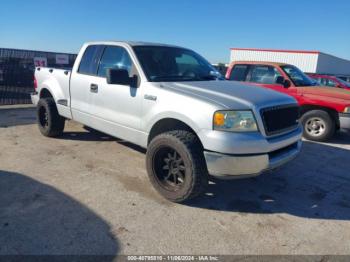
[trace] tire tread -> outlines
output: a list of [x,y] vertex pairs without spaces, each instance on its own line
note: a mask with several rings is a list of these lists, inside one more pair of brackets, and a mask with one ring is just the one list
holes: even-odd
[[[53,98],[43,98],[39,100],[38,107],[38,113],[41,106],[43,106],[47,108],[50,119],[51,124],[47,130],[43,129],[39,123],[39,128],[41,132],[44,136],[51,137],[56,137],[61,135],[64,129],[65,123],[65,118],[59,115],[56,105],[56,104]],[[38,114],[38,119],[39,117],[39,112]]]

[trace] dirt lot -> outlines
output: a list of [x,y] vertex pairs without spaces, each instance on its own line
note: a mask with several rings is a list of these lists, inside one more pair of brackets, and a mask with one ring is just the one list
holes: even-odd
[[332,143],[322,144],[306,142],[298,159],[280,170],[257,178],[237,181],[212,181],[206,194],[186,205],[174,204],[163,200],[153,189],[148,180],[145,168],[145,155],[142,149],[102,134],[86,131],[81,125],[71,121],[67,123],[64,136],[58,139],[44,138],[39,132],[35,124],[35,112],[33,108],[9,108],[1,107],[0,115],[0,254],[350,254],[350,134],[339,133]]

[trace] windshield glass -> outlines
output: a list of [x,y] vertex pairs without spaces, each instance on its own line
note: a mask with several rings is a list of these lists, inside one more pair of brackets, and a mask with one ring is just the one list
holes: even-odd
[[289,77],[293,82],[295,86],[315,86],[315,81],[312,80],[305,74],[299,69],[297,67],[290,65],[283,65],[285,66],[281,66],[281,67],[283,70]]
[[193,81],[224,80],[222,76],[212,65],[199,55],[190,50],[176,47],[154,46],[135,46],[134,50],[139,61],[149,81],[154,82]]
[[350,89],[350,82],[345,81],[339,78],[337,78],[337,80],[347,87],[349,87]]

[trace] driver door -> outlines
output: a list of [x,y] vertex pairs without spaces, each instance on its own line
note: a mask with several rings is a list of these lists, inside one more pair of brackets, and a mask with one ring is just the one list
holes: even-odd
[[93,112],[94,120],[94,127],[99,130],[117,137],[134,143],[138,142],[140,134],[141,112],[142,94],[142,89],[135,86],[134,87],[116,84],[108,84],[106,78],[106,72],[108,68],[125,69],[129,72],[129,76],[138,75],[131,57],[126,49],[120,46],[106,46],[101,57],[97,73],[97,77],[91,85],[94,86],[95,91],[91,93],[91,111]]

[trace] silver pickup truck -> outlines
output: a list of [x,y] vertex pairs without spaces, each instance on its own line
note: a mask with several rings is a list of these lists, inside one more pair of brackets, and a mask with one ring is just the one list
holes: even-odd
[[65,120],[71,119],[115,137],[129,141],[147,149],[146,160],[147,171],[152,184],[161,195],[174,202],[181,202],[197,196],[205,190],[210,175],[222,178],[240,178],[259,175],[263,172],[281,166],[296,157],[300,150],[302,131],[298,122],[299,108],[295,100],[291,97],[274,91],[236,82],[225,81],[215,69],[202,57],[189,49],[167,45],[136,42],[96,42],[84,44],[71,71],[47,68],[35,68],[35,92],[32,96],[32,101],[37,107],[38,126],[42,134],[49,137],[59,136],[64,130]]

